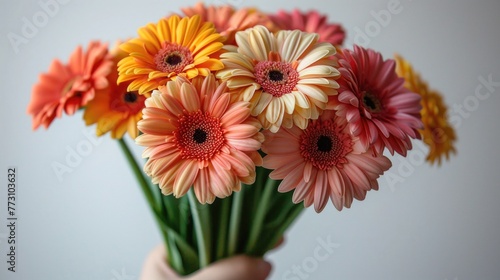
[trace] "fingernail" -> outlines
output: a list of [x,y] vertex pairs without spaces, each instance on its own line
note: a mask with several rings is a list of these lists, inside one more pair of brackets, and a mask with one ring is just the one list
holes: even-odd
[[263,278],[265,278],[270,274],[272,267],[271,263],[268,262],[264,260],[260,260],[257,265],[256,269],[257,269],[259,275]]

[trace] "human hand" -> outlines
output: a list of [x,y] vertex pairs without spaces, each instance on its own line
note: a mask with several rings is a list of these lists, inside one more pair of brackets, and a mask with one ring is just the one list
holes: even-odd
[[165,246],[162,244],[153,249],[145,261],[140,279],[143,280],[179,280],[183,279],[188,280],[211,280],[215,279],[220,280],[265,280],[271,272],[271,264],[259,258],[254,258],[243,255],[240,255],[218,261],[190,275],[183,277],[179,276],[173,269],[169,267],[166,261],[166,253]]

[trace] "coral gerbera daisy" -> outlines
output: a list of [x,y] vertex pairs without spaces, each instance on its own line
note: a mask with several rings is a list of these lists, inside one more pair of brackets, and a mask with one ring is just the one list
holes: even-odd
[[107,49],[107,44],[95,41],[90,42],[85,52],[80,45],[71,55],[67,66],[58,60],[53,60],[47,73],[44,73],[39,76],[39,82],[33,86],[31,101],[27,109],[27,113],[33,116],[33,129],[37,129],[41,124],[47,129],[56,117],[60,118],[63,112],[69,115],[73,115],[78,109],[85,105],[94,98],[95,92],[97,90],[105,88],[108,84],[106,77],[110,72],[113,63]]
[[444,156],[448,161],[450,154],[457,153],[453,143],[456,141],[456,135],[454,130],[448,122],[447,113],[447,108],[441,95],[437,92],[429,88],[427,83],[421,79],[420,75],[415,72],[411,64],[400,56],[396,54],[395,58],[396,62],[396,71],[399,76],[405,79],[405,87],[414,92],[419,93],[422,99],[421,102],[422,108],[421,112],[424,128],[420,131],[423,137],[423,140],[429,148],[427,159],[431,164],[437,162],[439,166]]
[[293,30],[297,29],[305,32],[318,33],[320,42],[328,42],[334,45],[339,46],[343,44],[345,37],[345,32],[342,25],[334,23],[328,23],[326,15],[322,15],[315,11],[310,11],[305,13],[295,8],[292,12],[288,12],[281,10],[276,13],[269,16],[277,28],[284,30]]
[[270,173],[270,179],[283,180],[277,189],[281,192],[287,192],[293,190],[293,203],[304,201],[304,205],[308,207],[313,204],[316,212],[321,212],[330,198],[336,209],[341,210],[344,206],[350,208],[354,197],[359,200],[364,200],[367,191],[378,188],[377,178],[390,168],[391,162],[383,155],[375,156],[359,144],[359,139],[353,137],[346,128],[345,120],[341,120],[332,113],[325,113],[317,120],[312,120],[306,129],[302,130],[295,126],[289,129],[283,128],[275,134],[265,130],[264,134],[266,139],[262,145],[262,151],[268,154],[264,157],[263,167],[274,170]]
[[235,33],[257,25],[263,25],[270,29],[273,27],[273,23],[267,15],[253,8],[244,8],[236,10],[231,5],[225,5],[219,6],[211,5],[205,6],[202,2],[198,2],[195,6],[189,7],[181,8],[182,12],[187,16],[200,15],[202,20],[214,23],[215,28],[222,36],[226,37],[225,44],[235,45]]
[[226,82],[234,98],[251,102],[252,115],[257,116],[264,128],[276,132],[282,125],[289,128],[294,124],[301,128],[306,128],[308,119],[317,119],[322,111],[327,107],[330,97],[336,95],[338,86],[336,80],[339,76],[336,61],[329,58],[335,53],[335,49],[330,43],[317,43],[318,35],[299,31],[279,31],[274,35],[262,25],[236,33],[238,48],[220,55],[225,68],[217,73],[217,77]]
[[116,47],[111,53],[113,57],[113,69],[108,77],[109,85],[107,88],[97,91],[94,99],[87,104],[83,117],[87,125],[97,123],[96,131],[97,137],[111,131],[111,137],[115,139],[122,138],[126,131],[130,137],[135,138],[138,136],[137,122],[142,118],[142,110],[145,106],[144,102],[147,96],[139,95],[137,91],[129,92],[127,89],[129,83],[125,82],[117,85],[118,72],[117,71],[117,63],[128,54]]
[[118,63],[119,78],[117,82],[131,81],[128,87],[128,91],[137,91],[141,94],[148,93],[169,81],[182,74],[191,79],[199,75],[206,76],[212,71],[220,70],[223,66],[218,58],[222,47],[224,38],[215,30],[212,23],[202,21],[199,16],[179,18],[176,14],[167,18],[162,19],[156,24],[151,23],[138,30],[139,37],[130,40],[121,45],[121,49],[130,54]]
[[421,138],[418,129],[422,128],[422,123],[420,119],[420,96],[404,87],[404,79],[397,76],[395,69],[395,61],[391,59],[383,60],[382,55],[370,49],[354,46],[354,50],[344,50],[338,54],[341,74],[340,85],[336,108],[338,115],[348,120],[350,132],[360,138],[361,143],[366,150],[371,146],[376,154],[381,154],[386,147],[393,155],[394,151],[406,157],[407,150],[412,148],[411,138]]
[[241,183],[250,184],[255,180],[255,166],[263,163],[258,151],[264,136],[259,132],[262,125],[251,115],[248,102],[232,102],[225,83],[219,85],[214,76],[210,75],[205,77],[202,84],[198,81],[201,77],[192,82],[180,76],[174,81],[168,82],[166,86],[154,91],[146,101],[143,118],[138,124],[139,129],[144,133],[135,139],[137,143],[146,147],[142,157],[149,158],[143,170],[152,178],[153,183],[158,183],[164,195],[172,194],[177,197],[183,196],[192,186],[196,196],[201,203],[212,203],[216,197],[224,198],[241,189]]

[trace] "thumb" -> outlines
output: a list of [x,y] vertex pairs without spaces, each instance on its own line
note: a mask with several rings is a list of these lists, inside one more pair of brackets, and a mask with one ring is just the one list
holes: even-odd
[[166,247],[162,244],[153,249],[145,260],[141,274],[139,280],[155,280],[170,279],[168,280],[180,279],[180,277],[168,266],[166,258]]
[[189,277],[190,280],[204,280],[208,279],[229,280],[264,280],[269,276],[272,267],[270,263],[259,258],[254,258],[242,255],[233,257],[219,261],[203,269]]

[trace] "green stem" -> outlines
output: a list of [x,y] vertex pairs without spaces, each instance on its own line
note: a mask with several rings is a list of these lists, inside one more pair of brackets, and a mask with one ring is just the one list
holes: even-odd
[[234,256],[237,250],[239,232],[240,226],[241,214],[243,203],[243,190],[238,191],[240,192],[235,192],[232,194],[233,198],[232,207],[231,206],[229,233],[228,256]]
[[144,174],[142,170],[137,163],[135,159],[128,146],[122,137],[118,142],[137,180],[148,202],[155,214],[158,213],[158,206],[155,200],[155,198],[152,192],[148,182],[144,176]]
[[[161,205],[158,205],[155,200],[155,197],[150,186],[150,182],[146,179],[142,170],[138,164],[128,146],[123,138],[117,140],[119,145],[129,164],[144,194],[153,213],[156,223],[160,226],[160,231],[164,240],[165,244],[170,244],[167,231],[164,229],[165,225],[161,218]],[[167,246],[167,250],[169,251],[169,256],[173,256],[171,246]],[[174,268],[179,269],[179,262],[173,262]]]
[[[176,205],[171,203],[164,199],[157,185],[153,185],[144,173],[142,169],[135,159],[124,139],[119,139],[118,142],[144,194],[153,213],[154,218],[160,229],[167,251],[168,261],[171,267],[179,273],[183,275],[194,271],[195,267],[190,266],[185,263],[198,263],[198,257],[191,245],[186,242],[185,236],[180,234],[172,227],[171,222],[178,217],[173,216]],[[154,191],[160,192],[156,196]]]
[[222,204],[220,213],[219,218],[220,219],[218,233],[218,237],[216,247],[217,245],[216,259],[223,259],[226,255],[227,247],[226,249],[227,242],[228,228],[230,212],[231,201],[231,197],[227,197],[222,200],[221,204]]
[[251,255],[256,251],[256,247],[263,224],[265,218],[268,212],[269,205],[271,200],[272,194],[277,191],[276,188],[276,184],[279,182],[269,178],[265,184],[263,193],[259,207],[257,207],[257,211],[255,215],[254,219],[251,224],[251,228],[249,238],[245,252]]
[[[289,212],[285,219],[281,222],[279,227],[275,230],[275,232],[267,245],[263,246],[262,247],[260,252],[258,252],[259,256],[264,254],[268,251],[275,247],[278,242],[283,236],[285,232],[298,217],[304,210],[305,209],[302,204],[298,204],[293,206],[293,207]],[[291,201],[288,203],[292,203]]]
[[210,222],[207,209],[200,209],[202,208],[207,208],[198,203],[197,199],[195,197],[194,192],[191,188],[188,192],[188,197],[193,220],[200,258],[199,260],[200,264],[200,268],[207,267],[210,263]]

